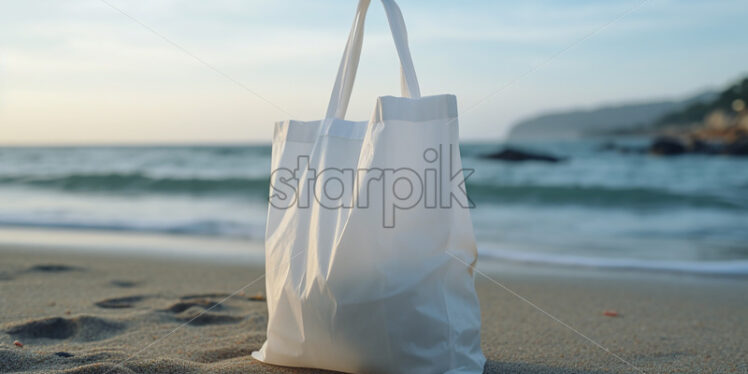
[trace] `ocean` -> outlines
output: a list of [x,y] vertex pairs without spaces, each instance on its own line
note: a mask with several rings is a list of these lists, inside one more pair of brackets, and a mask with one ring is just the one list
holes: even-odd
[[[461,148],[464,167],[476,170],[467,180],[467,192],[476,205],[472,214],[480,255],[485,260],[530,262],[560,265],[713,273],[748,274],[748,159],[698,155],[663,157],[601,150],[601,141],[567,141],[524,144],[518,146],[569,158],[561,163],[524,162],[514,163],[483,159],[479,156],[502,148],[502,144],[464,144]],[[269,186],[271,147],[267,145],[218,145],[210,146],[0,147],[0,227],[158,234],[188,238],[227,238],[252,241],[263,240]]]

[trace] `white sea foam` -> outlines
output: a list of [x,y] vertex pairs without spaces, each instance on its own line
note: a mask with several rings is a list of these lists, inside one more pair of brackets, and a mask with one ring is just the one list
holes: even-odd
[[484,246],[479,249],[480,256],[486,259],[504,261],[558,266],[581,267],[607,269],[622,269],[652,271],[658,271],[721,275],[748,275],[748,260],[708,261],[647,260],[630,258],[587,257],[575,255],[506,250]]

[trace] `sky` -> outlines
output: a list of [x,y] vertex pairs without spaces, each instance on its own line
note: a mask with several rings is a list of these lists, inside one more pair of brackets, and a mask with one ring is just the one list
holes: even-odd
[[[274,122],[285,119],[316,120],[323,117],[357,2],[353,0],[168,0],[146,1],[104,0],[0,0],[0,144],[96,144],[269,142]],[[679,0],[540,1],[398,0],[408,28],[412,55],[423,95],[457,94],[460,116],[460,132],[462,140],[499,140],[516,121],[544,112],[659,99],[678,99],[709,89],[720,89],[748,73],[748,4],[745,0],[705,1]],[[399,95],[399,65],[382,6],[373,0],[367,21],[361,62],[347,119],[364,120],[370,118],[377,96]],[[106,3],[125,11],[127,17]]]

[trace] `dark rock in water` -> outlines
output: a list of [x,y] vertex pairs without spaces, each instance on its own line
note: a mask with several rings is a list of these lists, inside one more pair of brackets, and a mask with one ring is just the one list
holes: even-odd
[[663,136],[655,138],[648,151],[652,154],[669,156],[674,155],[680,155],[686,153],[688,149],[686,144],[681,140],[677,138],[673,137]]
[[504,150],[482,156],[482,158],[495,160],[499,160],[515,162],[530,161],[538,161],[555,163],[566,160],[564,158],[538,153],[524,151],[510,148],[503,149]]
[[54,355],[61,357],[67,358],[75,356],[73,354],[66,352],[60,351],[62,352],[55,352]]
[[695,154],[716,155],[744,156],[748,156],[748,136],[738,138],[728,143],[720,142],[716,143],[707,141],[694,137],[687,139],[669,136],[661,136],[654,139],[653,143],[649,146],[649,153],[657,155],[670,156],[679,155],[689,153]]
[[688,151],[693,153],[706,154],[712,155],[721,153],[723,151],[723,147],[721,145],[715,144],[699,139],[692,139],[688,147]]
[[748,136],[739,139],[725,146],[724,151],[726,154],[734,156],[748,156]]

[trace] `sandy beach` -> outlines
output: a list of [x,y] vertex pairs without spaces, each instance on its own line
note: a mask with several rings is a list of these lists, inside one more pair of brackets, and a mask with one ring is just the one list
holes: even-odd
[[[274,367],[257,362],[249,356],[264,341],[267,313],[261,295],[264,288],[263,269],[256,265],[220,263],[194,259],[184,260],[138,256],[93,254],[59,249],[31,249],[0,246],[0,373],[308,373],[320,371]],[[606,271],[576,268],[557,269],[515,264],[495,264],[481,269],[500,285],[479,275],[477,283],[483,319],[482,337],[483,349],[488,359],[485,373],[631,373],[640,370],[649,373],[748,373],[748,281],[744,278]],[[618,316],[605,316],[604,311],[615,311]],[[552,318],[530,305],[528,301],[549,314]]]
[[0,1],[0,374],[231,374],[264,373],[460,374],[748,373],[748,40],[745,36],[748,1],[450,1],[360,0],[338,1],[170,1]]

